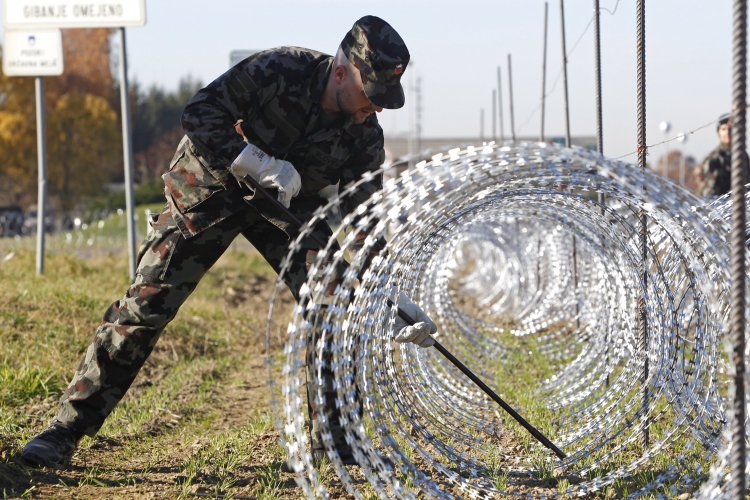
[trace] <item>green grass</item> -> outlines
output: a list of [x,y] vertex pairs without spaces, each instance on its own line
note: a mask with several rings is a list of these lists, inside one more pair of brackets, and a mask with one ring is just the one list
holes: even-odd
[[[150,496],[156,488],[169,498],[197,493],[282,498],[299,497],[300,491],[282,470],[284,453],[277,443],[266,400],[258,390],[239,403],[233,399],[248,386],[264,384],[266,375],[263,359],[267,305],[275,274],[256,252],[230,250],[208,274],[163,335],[138,379],[107,421],[96,439],[85,438],[75,459],[78,468],[59,471],[55,487],[50,485],[49,472],[26,469],[17,459],[24,442],[41,430],[54,413],[56,401],[69,381],[109,304],[123,295],[129,284],[126,258],[106,248],[84,259],[70,253],[53,251],[47,255],[45,275],[36,277],[33,237],[21,240],[0,239],[0,351],[4,354],[0,372],[0,492],[5,496],[77,498]],[[504,334],[500,339],[507,350],[488,384],[554,443],[561,432],[558,415],[548,409],[537,391],[556,370],[547,360],[535,339]],[[686,449],[685,440],[678,439],[632,477],[619,479],[599,494],[600,498],[620,498],[637,490],[675,461],[674,456],[683,453],[685,468],[707,465],[699,450]],[[522,447],[537,480],[546,482],[549,492],[565,495],[576,481],[551,468],[550,453],[504,412],[499,412],[501,423]],[[490,454],[482,458],[486,477],[495,488],[513,491],[515,480],[501,457]],[[81,239],[124,241],[124,225],[118,226],[114,216],[105,220],[103,226],[80,231]],[[673,417],[665,401],[656,399],[651,434],[657,440],[669,430]],[[634,447],[589,474],[593,477],[631,462],[642,451]],[[328,485],[338,480],[329,464],[322,465],[321,476]],[[419,458],[405,440],[394,436],[401,450],[412,460]],[[230,287],[246,299],[235,303],[226,297]],[[283,365],[283,352],[273,352],[277,369]],[[601,455],[593,454],[580,465],[593,464]],[[65,235],[60,235],[53,246],[65,244]],[[365,496],[375,495],[368,484],[364,486]],[[413,480],[407,476],[399,476],[406,484]],[[1,261],[12,250],[15,257]],[[445,437],[445,444],[459,444]]]
[[[129,285],[127,261],[123,253],[98,252],[83,259],[69,253],[48,252],[43,276],[36,276],[34,247],[28,241],[0,240],[0,329],[0,352],[4,353],[0,371],[0,495],[69,498],[95,498],[106,488],[109,496],[124,498],[149,496],[154,488],[175,496],[196,491],[267,498],[298,496],[294,483],[280,471],[285,454],[276,442],[268,401],[264,359],[267,304],[276,275],[255,250],[229,250],[214,267],[162,335],[154,351],[128,393],[107,420],[95,440],[85,437],[74,460],[75,467],[55,472],[58,478],[49,483],[49,472],[29,469],[17,458],[24,443],[43,428],[53,415],[58,401],[110,303],[121,297]],[[235,303],[227,300],[228,287],[247,299]],[[257,387],[251,396],[244,396],[249,387]],[[12,250],[14,257],[1,261]],[[277,314],[289,314],[282,306]]]
[[62,381],[57,371],[52,370],[48,367],[36,365],[27,360],[19,366],[12,367],[6,357],[0,369],[0,406],[20,405],[37,397],[46,398],[52,395],[58,395],[62,389]]

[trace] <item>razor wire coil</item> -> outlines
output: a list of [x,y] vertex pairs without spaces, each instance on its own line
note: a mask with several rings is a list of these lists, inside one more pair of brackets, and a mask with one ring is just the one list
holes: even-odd
[[[713,493],[726,491],[721,467],[697,459],[710,454],[718,465],[725,456],[731,370],[724,344],[729,330],[729,227],[727,199],[709,205],[657,175],[582,149],[545,144],[500,145],[492,143],[441,151],[385,183],[385,187],[343,220],[311,269],[288,325],[282,381],[272,380],[279,425],[289,457],[306,497],[329,498],[329,492],[312,458],[307,426],[305,366],[308,347],[314,350],[316,403],[327,403],[322,367],[329,352],[340,422],[369,487],[354,478],[338,458],[325,414],[317,418],[329,458],[346,491],[358,499],[373,493],[381,497],[490,498],[506,495],[546,498],[593,493],[657,464],[663,465],[653,479],[629,494],[635,498],[654,491],[667,496],[696,488],[708,474]],[[495,377],[502,365],[543,359],[552,373],[535,388],[534,396],[551,416],[542,431],[569,455],[563,462],[517,431],[495,404],[434,350],[393,343],[395,311],[387,299],[402,290],[439,325],[437,339],[502,396],[508,382]],[[319,211],[290,246],[290,255],[300,249],[312,228],[357,187],[355,183]],[[648,217],[648,264],[644,279],[639,216],[642,211]],[[643,296],[649,337],[646,349],[638,330],[639,302]],[[390,241],[364,272],[368,254],[382,235]],[[539,487],[540,476],[569,479],[564,488]],[[349,253],[350,265],[339,284],[334,271]],[[577,238],[577,282],[573,281],[572,238]],[[648,388],[647,413],[643,410],[642,383]],[[289,264],[288,258],[277,281],[277,293]],[[652,437],[646,448],[641,441],[644,429]],[[333,296],[324,294],[330,283],[337,284]],[[525,356],[526,342],[538,352]],[[366,233],[363,246],[353,244]],[[648,378],[641,380],[648,359]]]

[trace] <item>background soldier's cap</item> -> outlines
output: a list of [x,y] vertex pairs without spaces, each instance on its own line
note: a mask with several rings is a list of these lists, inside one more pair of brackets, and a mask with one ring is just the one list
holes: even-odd
[[725,113],[720,116],[717,122],[717,131],[719,130],[720,126],[729,122],[731,118],[731,114],[729,113]]
[[341,44],[341,48],[351,63],[355,65],[363,75],[364,91],[369,100],[377,106],[389,109],[401,108],[405,102],[404,92],[400,80],[408,64],[410,57],[408,50],[404,42],[397,32],[385,21],[375,16],[365,16],[358,20],[344,38]]

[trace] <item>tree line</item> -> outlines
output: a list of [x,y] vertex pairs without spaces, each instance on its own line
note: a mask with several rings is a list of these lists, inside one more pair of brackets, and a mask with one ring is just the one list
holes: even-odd
[[[58,77],[45,77],[45,100],[47,127],[47,185],[50,207],[62,213],[94,207],[124,208],[124,195],[110,189],[124,181],[119,83],[113,77],[118,63],[112,56],[110,41],[114,30],[108,29],[63,29],[64,74]],[[167,167],[182,134],[180,119],[183,107],[201,86],[199,82],[187,76],[181,80],[178,89],[171,91],[155,86],[144,88],[136,80],[130,87],[135,182],[139,186],[136,195],[141,194],[139,202],[163,201],[161,175]],[[37,157],[34,77],[8,77],[0,74],[0,205],[17,205],[26,207],[37,202]]]

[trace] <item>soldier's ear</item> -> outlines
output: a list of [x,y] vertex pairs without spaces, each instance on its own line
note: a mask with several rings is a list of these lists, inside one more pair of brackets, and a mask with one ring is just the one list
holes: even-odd
[[333,76],[335,83],[339,85],[345,82],[348,77],[348,72],[347,68],[343,65],[339,65],[334,68]]

